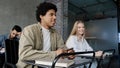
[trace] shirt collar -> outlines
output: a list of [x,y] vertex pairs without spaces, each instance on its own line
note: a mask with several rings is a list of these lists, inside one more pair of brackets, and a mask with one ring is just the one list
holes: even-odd
[[[55,31],[55,29],[51,27],[52,28],[48,29],[51,33],[54,33]],[[39,21],[38,24],[39,26],[40,24],[40,30],[42,30],[42,27]]]

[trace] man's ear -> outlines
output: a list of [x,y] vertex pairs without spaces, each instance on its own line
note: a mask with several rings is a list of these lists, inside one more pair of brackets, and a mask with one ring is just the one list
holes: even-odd
[[40,15],[39,17],[42,18],[44,16]]

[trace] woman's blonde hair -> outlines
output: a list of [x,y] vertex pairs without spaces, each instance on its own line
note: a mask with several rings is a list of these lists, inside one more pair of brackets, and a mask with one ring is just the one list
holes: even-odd
[[[78,21],[75,21],[74,25],[70,34],[67,40],[66,39],[66,43],[71,35],[76,35],[77,31],[77,25],[80,23],[84,24],[85,23],[81,20],[76,20]],[[84,34],[83,36],[85,36]]]
[[70,34],[71,35],[76,35],[77,29],[77,25],[80,23],[84,24],[85,23],[81,20],[77,20],[74,24],[74,25]]

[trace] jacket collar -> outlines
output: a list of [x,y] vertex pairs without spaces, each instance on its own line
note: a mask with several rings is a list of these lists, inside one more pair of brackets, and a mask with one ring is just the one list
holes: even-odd
[[[52,34],[53,33],[55,32],[55,29],[51,27],[49,30]],[[38,25],[40,25],[40,30],[42,30],[42,28],[40,22],[38,22]]]

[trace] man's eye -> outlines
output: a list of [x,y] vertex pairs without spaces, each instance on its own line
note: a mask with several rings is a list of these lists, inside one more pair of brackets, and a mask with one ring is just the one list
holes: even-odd
[[53,14],[49,14],[52,16],[53,16]]

